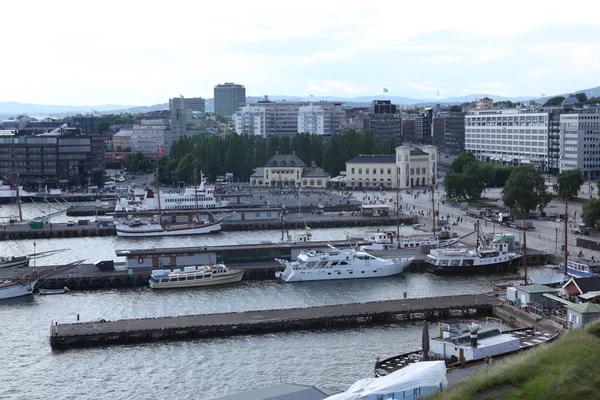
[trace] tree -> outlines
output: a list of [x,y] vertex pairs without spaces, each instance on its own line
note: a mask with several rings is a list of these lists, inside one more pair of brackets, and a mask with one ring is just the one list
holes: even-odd
[[123,161],[123,167],[130,171],[134,172],[143,171],[148,171],[150,168],[150,162],[149,158],[144,155],[143,153],[139,152],[131,153],[125,155]]
[[456,173],[462,173],[464,168],[468,163],[477,161],[475,157],[472,153],[468,152],[464,152],[457,156],[456,159],[452,162],[451,166],[452,170]]
[[558,96],[551,98],[546,101],[543,106],[545,107],[554,106],[560,106],[565,99],[565,97],[561,96]]
[[583,104],[588,100],[587,95],[583,92],[575,94],[575,96],[578,100],[579,102]]
[[552,198],[552,194],[548,193],[544,179],[540,172],[531,166],[527,165],[514,168],[502,191],[502,199],[505,205],[510,209],[521,214],[527,214],[539,208],[541,210],[549,203]]
[[584,183],[584,179],[581,173],[580,169],[576,168],[578,169],[567,170],[558,174],[557,177],[557,181],[554,185],[554,189],[558,194],[561,199],[565,199],[565,194],[569,200],[577,196],[581,187]]
[[582,219],[586,226],[595,227],[600,221],[600,199],[592,198],[584,203],[582,210]]
[[445,176],[444,182],[444,187],[446,194],[448,198],[466,198],[466,193],[465,189],[467,185],[466,178],[465,174],[457,173],[452,173]]

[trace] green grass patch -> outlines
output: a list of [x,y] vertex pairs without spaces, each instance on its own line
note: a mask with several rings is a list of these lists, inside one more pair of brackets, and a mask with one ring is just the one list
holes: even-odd
[[600,357],[600,321],[596,321],[584,329],[572,330],[554,342],[542,345],[538,348],[508,358],[493,367],[481,369],[454,385],[447,391],[431,397],[432,400],[500,399],[510,400],[525,399],[535,400],[558,399],[588,399],[597,398],[600,391],[600,374],[598,374],[598,361]]

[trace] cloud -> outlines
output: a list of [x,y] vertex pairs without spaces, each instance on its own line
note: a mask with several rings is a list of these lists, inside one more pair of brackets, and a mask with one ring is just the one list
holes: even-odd
[[356,95],[360,94],[364,92],[364,88],[359,85],[354,85],[348,82],[328,80],[323,81],[315,80],[309,80],[307,83],[307,89],[311,94],[315,93],[322,94],[333,94],[352,95]]

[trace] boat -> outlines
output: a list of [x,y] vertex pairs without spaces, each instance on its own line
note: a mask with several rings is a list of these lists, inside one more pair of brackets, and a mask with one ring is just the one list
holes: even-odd
[[295,261],[290,261],[279,259],[274,259],[284,267],[284,271],[276,271],[276,277],[285,282],[365,278],[383,277],[395,275],[402,273],[415,257],[386,259],[376,257],[366,252],[353,249],[338,249],[330,245],[328,250],[305,250],[300,253]]
[[26,255],[21,256],[0,256],[0,268],[23,267],[29,266],[30,257]]
[[152,220],[143,220],[136,218],[120,222],[115,225],[117,236],[122,237],[146,237],[167,236],[203,234],[219,232],[221,230],[223,219],[211,221],[201,220],[203,221],[195,221],[189,224],[171,225],[166,225],[164,222]]
[[[567,260],[567,268],[566,275],[577,278],[587,277],[591,277],[600,276],[600,262],[597,260],[587,259],[582,257],[575,260]],[[559,265],[559,270],[565,273],[564,268],[564,262]]]
[[509,251],[509,245],[508,241],[504,240],[504,235],[489,239],[479,244],[474,248],[462,248],[458,247],[437,249],[430,250],[426,260],[427,266],[427,270],[434,273],[481,273],[505,271],[516,267],[516,261],[523,256],[518,253]]
[[204,177],[199,185],[189,186],[184,189],[171,189],[167,191],[158,191],[156,194],[152,189],[147,189],[144,198],[120,198],[115,207],[115,212],[125,212],[161,210],[193,210],[197,209],[201,210],[223,208],[228,206],[230,202],[223,200],[217,201],[215,197],[215,191],[214,186],[206,184]]
[[24,274],[11,277],[0,280],[0,300],[24,296],[32,294],[38,281],[59,273],[70,269],[80,264],[83,260],[78,261],[67,264],[46,269],[42,271],[39,271],[35,269],[30,272]]
[[391,231],[371,232],[367,231],[364,240],[369,242],[371,244],[361,246],[361,250],[366,251],[382,251],[393,250],[414,249],[418,249],[422,247],[441,248],[453,246],[459,243],[460,238],[456,238],[444,240],[428,235],[422,235],[406,236],[402,235],[398,237],[396,233]]
[[536,347],[540,344],[552,341],[559,335],[558,331],[552,332],[546,332],[538,331],[533,327],[514,329],[503,331],[495,326],[482,329],[481,325],[473,324],[467,325],[440,323],[440,336],[429,339],[426,323],[424,327],[423,344],[422,349],[390,357],[382,360],[378,358],[375,364],[375,376],[380,377],[388,375],[409,365],[429,360],[443,360],[449,370],[482,363],[494,359],[498,359]]
[[69,287],[65,287],[61,289],[37,289],[39,294],[42,295],[49,295],[64,294],[70,291],[68,288]]
[[229,269],[223,264],[209,264],[211,265],[187,266],[182,269],[166,270],[153,270],[150,277],[149,282],[150,287],[154,289],[169,288],[179,288],[209,286],[233,283],[241,281],[245,271],[241,269]]

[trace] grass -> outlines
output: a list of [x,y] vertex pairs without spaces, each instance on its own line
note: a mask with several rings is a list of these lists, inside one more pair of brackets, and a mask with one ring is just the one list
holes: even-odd
[[493,367],[481,369],[454,385],[448,390],[429,398],[433,400],[502,399],[508,400],[527,399],[533,400],[568,399],[591,399],[598,398],[600,391],[600,374],[598,374],[598,360],[600,360],[600,321],[596,321],[585,328],[570,331],[556,341],[524,353],[506,359]]

